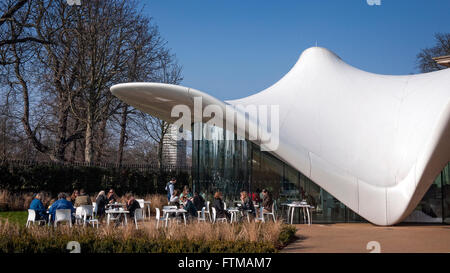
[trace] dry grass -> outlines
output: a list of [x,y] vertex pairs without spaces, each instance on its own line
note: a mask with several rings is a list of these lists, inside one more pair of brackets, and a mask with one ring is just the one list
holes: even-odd
[[[31,226],[28,230],[29,234],[36,238],[40,239],[52,236],[60,236],[62,235],[71,237],[74,235],[81,236],[84,234],[95,232],[96,239],[112,238],[128,239],[138,235],[141,239],[143,235],[150,239],[188,240],[191,241],[229,241],[270,242],[276,244],[283,227],[282,222],[268,222],[264,223],[256,222],[234,224],[216,223],[218,224],[193,222],[185,226],[182,224],[172,224],[165,228],[160,226],[157,230],[154,220],[148,222],[140,223],[137,231],[132,223],[126,227],[115,227],[103,225],[96,229],[89,227],[75,226],[72,228],[66,225],[61,225],[56,228],[44,226]],[[5,238],[18,236],[20,231],[20,226],[9,222],[0,220],[0,236]]]

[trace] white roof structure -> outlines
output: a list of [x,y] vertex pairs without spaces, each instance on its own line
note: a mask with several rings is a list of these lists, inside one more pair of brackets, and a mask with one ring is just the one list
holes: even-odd
[[361,216],[376,225],[393,225],[403,220],[412,212],[436,177],[450,160],[450,69],[425,74],[402,76],[379,75],[362,71],[347,64],[328,49],[313,47],[303,52],[295,66],[279,81],[265,90],[243,99],[223,102],[207,94],[191,88],[157,83],[130,83],[114,85],[111,89],[112,93],[120,99],[145,112],[171,122],[177,120],[170,117],[172,106],[183,104],[193,108],[193,97],[203,97],[203,106],[214,104],[224,108],[227,104],[236,105],[279,105],[280,127],[280,141],[278,149],[272,152],[279,158],[294,167]]

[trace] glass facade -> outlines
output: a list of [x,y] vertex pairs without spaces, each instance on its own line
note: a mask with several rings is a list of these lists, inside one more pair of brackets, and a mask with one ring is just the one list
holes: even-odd
[[[206,194],[210,201],[215,191],[221,191],[226,202],[230,205],[239,198],[239,194],[242,190],[258,193],[264,188],[270,191],[276,203],[279,215],[284,215],[285,207],[281,204],[296,200],[305,200],[316,209],[312,211],[312,220],[316,223],[351,222],[361,222],[365,220],[308,178],[270,153],[261,151],[259,147],[251,142],[246,140],[224,140],[229,132],[217,127],[202,125],[210,136],[209,140],[193,140],[192,150],[193,182],[193,190]],[[449,165],[447,165],[425,196],[413,214],[427,215],[437,222],[445,222],[450,223],[450,194]],[[428,222],[422,218],[416,222]],[[299,215],[294,216],[298,222]],[[411,220],[410,216],[407,221]]]

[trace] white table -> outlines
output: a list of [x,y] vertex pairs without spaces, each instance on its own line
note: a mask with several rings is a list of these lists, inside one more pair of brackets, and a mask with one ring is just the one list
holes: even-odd
[[237,221],[237,213],[241,211],[240,210],[236,208],[228,208],[227,211],[229,212],[231,216],[230,223],[233,223],[233,219],[236,223]]
[[310,213],[310,209],[313,208],[313,207],[307,204],[308,203],[295,203],[281,204],[288,207],[287,215],[288,223],[290,218],[290,224],[293,224],[294,213],[296,208],[302,209],[303,211],[303,213],[304,223],[308,223],[308,225],[311,225],[312,221],[311,220]]
[[127,214],[129,214],[129,211],[123,210],[113,210],[109,209],[111,210],[106,210],[105,212],[107,215],[107,225],[109,226],[112,214],[117,214],[120,216],[116,219],[113,220],[116,220],[120,218],[123,214],[124,220],[124,222],[122,222],[122,226],[125,222],[125,225],[127,225]]
[[186,215],[187,211],[184,209],[163,209],[163,212],[165,217],[169,217],[170,214],[175,213],[177,215],[181,213],[182,214],[183,214],[184,225],[185,224],[186,226]]

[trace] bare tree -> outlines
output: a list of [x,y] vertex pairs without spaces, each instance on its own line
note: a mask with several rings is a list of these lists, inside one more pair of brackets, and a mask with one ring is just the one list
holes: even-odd
[[[135,121],[138,127],[145,135],[156,143],[158,147],[158,151],[157,153],[159,166],[162,167],[163,165],[163,152],[164,142],[169,131],[170,124],[167,122],[139,111],[138,115]],[[158,70],[154,78],[159,82],[171,84],[179,84],[182,80],[181,74],[182,68],[170,57],[172,56],[168,56],[160,60],[161,69]]]
[[418,67],[422,73],[435,71],[444,69],[446,67],[438,65],[433,58],[436,57],[450,55],[450,33],[436,33],[435,36],[436,45],[430,48],[426,48],[421,50],[421,51],[417,56]]

